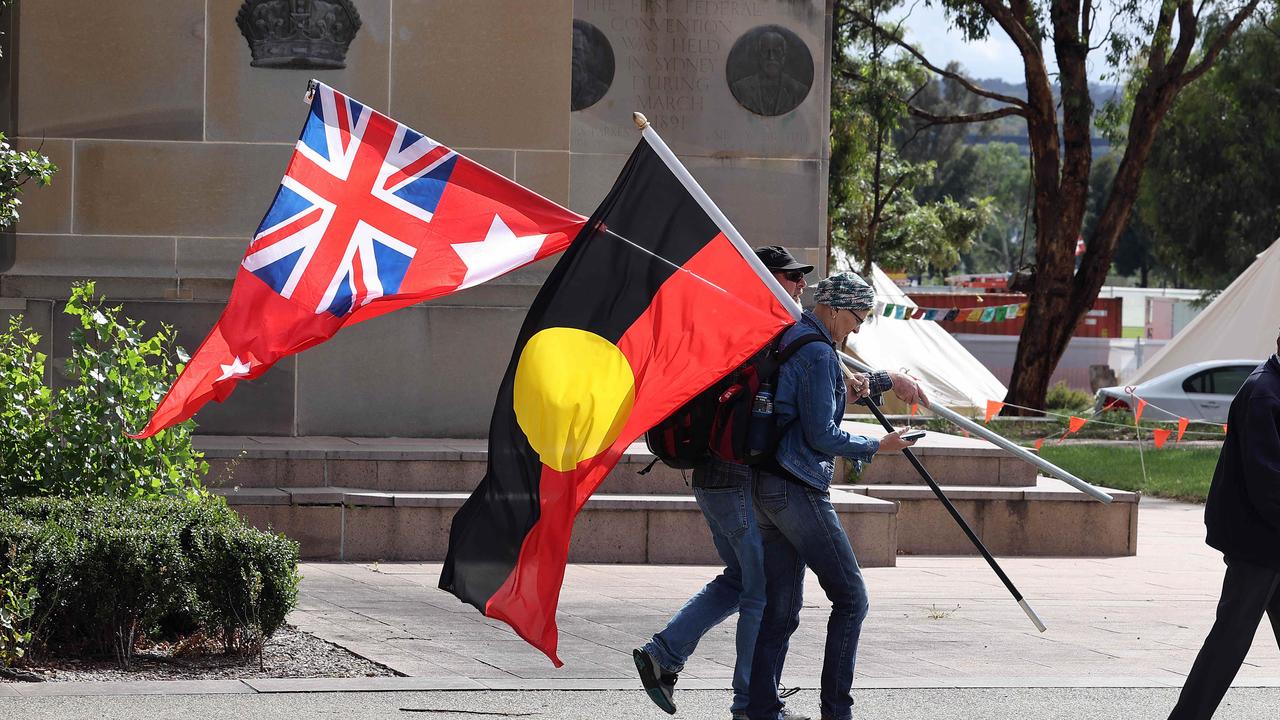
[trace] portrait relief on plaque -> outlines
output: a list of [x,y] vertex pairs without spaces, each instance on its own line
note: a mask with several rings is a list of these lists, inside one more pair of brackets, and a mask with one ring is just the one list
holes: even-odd
[[599,28],[586,21],[574,19],[572,29],[571,111],[576,111],[588,108],[600,101],[608,91],[613,81],[615,72],[615,56],[610,42]]
[[733,96],[741,106],[753,113],[764,116],[779,116],[794,110],[806,97],[813,83],[814,69],[812,56],[806,44],[791,30],[777,25],[766,25],[753,28],[739,37],[730,50],[726,63],[726,80]]

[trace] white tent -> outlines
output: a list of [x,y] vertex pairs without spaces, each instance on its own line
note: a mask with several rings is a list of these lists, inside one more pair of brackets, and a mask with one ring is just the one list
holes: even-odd
[[1194,362],[1222,359],[1253,358],[1260,361],[1275,352],[1277,334],[1280,329],[1280,239],[1266,250],[1204,310],[1160,350],[1150,357],[1126,383],[1136,384]]
[[[878,369],[907,372],[922,382],[930,400],[954,408],[985,408],[987,400],[1002,400],[1008,392],[1000,381],[943,328],[933,321],[891,319],[873,314],[857,334],[851,334],[847,343],[850,353],[867,364]],[[912,307],[917,305],[877,266],[873,266],[873,281],[877,301]]]

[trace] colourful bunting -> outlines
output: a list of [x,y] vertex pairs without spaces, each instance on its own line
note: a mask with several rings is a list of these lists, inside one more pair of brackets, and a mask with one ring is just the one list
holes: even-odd
[[910,411],[910,417],[914,417],[918,412],[919,405],[916,403],[912,403]]
[[1184,417],[1180,417],[1178,421],[1178,427],[1177,442],[1181,442],[1184,434],[1189,424],[1189,420]]
[[1153,431],[1155,447],[1158,449],[1163,447],[1172,431],[1165,429],[1156,429]]
[[1228,432],[1228,424],[1225,424],[1225,422],[1222,426],[1224,434]]
[[986,413],[984,422],[990,423],[994,416],[998,414],[1003,408],[1005,404],[1004,402],[993,400],[988,400],[986,406]]
[[1044,438],[1040,438],[1035,441],[1034,446],[1037,450],[1041,449],[1044,443]]
[[1087,420],[1079,417],[1071,416],[1069,420],[1069,425],[1068,434],[1077,432],[1086,424]]
[[877,302],[874,308],[874,314],[896,319],[920,319],[932,321],[997,322],[1012,320],[1025,315],[1027,303],[986,307],[964,308],[929,308],[909,306],[892,303]]
[[1135,410],[1135,424],[1140,423],[1142,414],[1145,407],[1148,403],[1144,399],[1138,398],[1138,402],[1137,406]]

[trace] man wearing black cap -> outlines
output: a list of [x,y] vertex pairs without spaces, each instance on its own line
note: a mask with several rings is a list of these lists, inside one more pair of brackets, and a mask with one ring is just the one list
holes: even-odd
[[[711,531],[713,542],[725,566],[724,571],[695,594],[644,647],[633,650],[633,658],[648,696],[669,715],[677,712],[673,699],[676,678],[704,634],[737,611],[739,615],[736,637],[737,654],[733,680],[734,698],[730,708],[734,718],[745,718],[751,664],[765,604],[764,548],[753,510],[752,485],[756,468],[715,458],[694,470],[694,494]],[[798,304],[806,284],[805,277],[815,266],[800,263],[782,246],[756,247],[755,254]],[[927,402],[916,381],[902,373],[877,372],[870,376],[859,375],[849,383],[849,393],[860,395],[892,389],[904,402]],[[809,720],[783,706],[780,713],[784,720]]]
[[1276,352],[1247,378],[1230,405],[1226,436],[1214,474],[1205,509],[1207,544],[1223,552],[1227,567],[1215,621],[1189,673],[1170,720],[1208,720],[1214,713],[1247,655],[1263,614],[1268,615],[1278,643],[1280,639],[1280,341],[1277,337]]
[[[854,401],[873,392],[879,393],[891,388],[897,397],[909,405],[917,403],[927,404],[926,396],[916,381],[904,373],[880,371],[871,375],[856,373],[847,385]],[[800,263],[783,246],[765,246],[755,249],[756,255],[798,304],[806,284],[805,277],[815,266]]]
[[802,291],[806,286],[805,275],[813,271],[814,266],[800,263],[783,246],[765,246],[755,249],[756,255],[797,303],[800,301]]

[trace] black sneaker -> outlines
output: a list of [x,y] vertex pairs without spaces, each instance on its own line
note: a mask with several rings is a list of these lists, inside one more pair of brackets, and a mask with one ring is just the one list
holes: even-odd
[[678,674],[668,672],[659,666],[645,650],[638,648],[633,650],[633,659],[643,686],[650,699],[661,709],[669,714],[675,714],[676,707],[673,701],[674,686],[678,678]]

